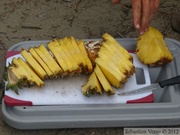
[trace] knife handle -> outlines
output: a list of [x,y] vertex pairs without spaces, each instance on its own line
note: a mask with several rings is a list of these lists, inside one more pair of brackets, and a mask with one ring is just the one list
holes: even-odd
[[180,84],[180,75],[178,75],[178,76],[170,78],[171,79],[168,79],[158,82],[161,88],[165,87],[166,86],[177,84]]

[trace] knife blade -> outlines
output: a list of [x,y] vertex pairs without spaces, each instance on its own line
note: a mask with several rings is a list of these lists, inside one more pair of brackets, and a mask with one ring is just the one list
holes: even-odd
[[180,84],[180,75],[174,77],[161,81],[158,82],[142,88],[131,91],[124,92],[122,93],[117,94],[121,96],[133,95],[142,93],[149,92],[155,90],[159,90],[157,89],[163,88],[167,86],[178,84]]

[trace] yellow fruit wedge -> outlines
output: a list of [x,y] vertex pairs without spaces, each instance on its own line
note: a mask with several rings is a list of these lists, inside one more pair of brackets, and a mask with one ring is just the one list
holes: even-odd
[[80,67],[79,67],[71,54],[68,49],[68,48],[62,39],[61,38],[58,42],[60,46],[60,49],[59,49],[63,55],[63,58],[67,59],[67,61],[72,73],[78,72],[77,73],[80,71]]
[[41,66],[45,71],[49,77],[53,76],[53,74],[49,68],[45,63],[40,57],[34,49],[35,48],[30,47],[29,50],[28,50],[33,57]]
[[71,72],[71,68],[70,70],[67,64],[66,65],[67,61],[66,63],[67,59],[64,59],[62,55],[62,53],[60,53],[60,49],[59,51],[60,47],[58,41],[55,39],[54,39],[48,43],[47,44],[48,47],[53,54],[56,59],[56,60],[59,64],[63,70],[63,71],[69,73],[67,72]]
[[95,73],[93,72],[88,79],[88,80],[86,84],[82,86],[82,93],[86,96],[90,97],[92,95],[96,94],[100,94],[101,95],[103,90],[102,89],[101,85],[98,79],[97,78]]
[[47,65],[49,68],[53,73],[55,75],[61,74],[63,71],[61,68],[54,59],[47,49],[41,44],[39,46],[34,48],[35,50],[41,58]]
[[122,82],[123,82],[125,81],[123,76],[119,76],[114,69],[110,66],[108,66],[110,65],[105,62],[107,61],[105,61],[100,58],[96,58],[96,59],[95,61],[97,65],[98,63],[98,65],[102,71],[103,73],[111,84],[112,85],[116,88],[120,88],[122,86]]
[[113,95],[115,93],[113,89],[110,84],[101,70],[97,64],[94,70],[95,73],[99,81],[102,86],[104,91],[109,95]]
[[80,66],[82,65],[81,58],[79,55],[79,54],[76,49],[76,48],[72,43],[69,38],[65,37],[62,39],[64,43],[68,49],[68,50],[73,58],[77,65]]
[[121,69],[122,65],[120,68],[119,65],[118,66],[117,61],[114,59],[113,54],[109,53],[106,49],[103,48],[102,47],[98,53],[99,58],[101,58],[104,62],[108,63],[108,66],[112,68],[117,74],[118,76],[122,76],[122,78],[126,79],[126,74],[125,76],[126,70],[126,69],[122,71],[122,67]]
[[[93,71],[93,67],[91,61],[88,56],[86,49],[84,45],[84,42],[82,40],[78,40],[80,41],[77,41],[77,44],[81,53],[82,54],[84,59],[86,63],[86,65],[84,65],[85,67],[84,71],[85,70],[84,72],[87,73],[91,73]],[[85,64],[84,61],[83,64]]]
[[132,57],[125,48],[121,45],[119,45],[121,44],[117,42],[112,36],[107,33],[104,33],[102,36],[103,40],[106,42],[111,42],[109,44],[116,47],[117,50],[120,50],[118,51],[124,55],[124,56],[130,60],[132,59]]
[[158,66],[171,62],[173,60],[173,56],[171,52],[169,50],[167,46],[165,40],[164,42],[163,36],[158,30],[152,27],[149,27],[148,31],[144,33],[144,34],[140,36],[138,40],[136,49],[137,53],[137,56],[141,62],[147,65],[152,66]]
[[20,58],[17,58],[17,60],[15,59],[13,60],[13,64],[16,64],[14,65],[23,67],[22,71],[23,71],[24,74],[25,72],[28,79],[27,80],[31,82],[35,82],[37,85],[38,86],[40,87],[44,85],[44,83],[32,69],[27,65],[25,61]]
[[82,54],[80,50],[76,41],[73,36],[71,36],[68,38],[71,43],[71,44],[76,52],[79,62],[78,62],[81,67],[83,64],[82,62],[84,62],[84,59]]
[[26,50],[22,49],[21,52],[21,54],[24,58],[29,64],[38,75],[41,79],[45,79],[43,78],[47,77],[47,75],[43,68],[39,65],[39,63],[30,55],[32,54],[29,54]]

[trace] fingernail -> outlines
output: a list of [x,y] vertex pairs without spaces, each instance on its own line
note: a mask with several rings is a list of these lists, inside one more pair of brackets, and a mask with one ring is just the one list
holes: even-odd
[[135,27],[137,28],[135,29],[137,29],[141,28],[140,27],[139,23],[138,25],[137,23]]
[[144,31],[142,31],[141,30],[140,35],[143,35],[144,33]]
[[145,30],[145,33],[148,29],[147,27]]

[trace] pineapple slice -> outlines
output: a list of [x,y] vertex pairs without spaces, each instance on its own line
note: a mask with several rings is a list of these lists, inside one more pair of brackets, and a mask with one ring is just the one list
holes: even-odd
[[24,62],[21,58],[15,59],[17,58],[13,58],[12,63],[8,68],[7,71],[8,77],[7,82],[8,80],[8,84],[6,86],[6,90],[10,89],[14,90],[16,94],[20,94],[18,92],[18,88],[25,87],[29,87],[35,84],[40,87],[44,85],[44,83],[32,69],[27,65],[25,61]]
[[54,59],[45,47],[41,44],[39,46],[34,48],[37,53],[41,58],[47,65],[52,72],[53,72],[54,76],[59,74],[63,72],[63,70],[61,68]]
[[[113,56],[114,56],[114,54],[110,54],[107,50],[102,47],[101,48],[98,54],[99,58],[100,58],[107,63],[108,63],[108,65],[119,75],[117,76],[122,76],[123,79],[126,79],[126,77],[124,73],[122,73],[127,71],[122,70],[124,71],[121,70],[121,64],[120,66],[118,65],[117,64],[118,61],[115,60]],[[123,69],[127,70],[124,68],[123,68]]]
[[106,42],[110,42],[112,46],[113,44],[115,46],[118,51],[119,49],[119,53],[123,54],[124,56],[130,60],[132,60],[133,57],[129,54],[127,50],[118,43],[112,36],[107,33],[104,33],[102,36],[103,40]]
[[77,44],[80,50],[80,52],[81,52],[86,63],[86,65],[83,61],[83,64],[85,64],[84,67],[85,67],[84,72],[87,73],[91,73],[93,71],[93,67],[91,61],[88,56],[87,52],[86,51],[86,47],[85,49],[84,42],[82,40],[78,40],[80,41],[77,41]]
[[108,64],[107,64],[105,60],[103,60],[100,58],[96,58],[95,62],[96,62],[106,77],[111,84],[112,85],[116,88],[120,88],[122,86],[122,82],[124,82],[124,76],[119,76],[115,70]]
[[7,79],[5,79],[8,83],[6,86],[6,90],[12,89],[17,95],[19,95],[18,88],[19,88],[23,87],[21,85],[22,76],[17,72],[20,72],[21,68],[19,71],[19,67],[15,66],[12,66],[12,65],[8,67],[7,70],[7,78],[5,77]]
[[149,27],[148,31],[144,33],[144,34],[140,36],[138,40],[137,45],[136,52],[137,50],[137,56],[141,62],[147,65],[152,66],[159,66],[167,63],[172,61],[173,60],[173,56],[171,52],[169,50],[163,38],[163,35],[156,29],[152,27]]
[[30,47],[29,50],[28,50],[33,57],[42,67],[45,71],[49,77],[53,76],[53,74],[49,68],[45,63],[36,52],[34,49],[35,48]]
[[101,70],[97,64],[94,70],[95,73],[97,77],[105,92],[109,95],[113,95],[115,93],[113,89],[108,81]]
[[33,70],[29,67],[25,61],[20,58],[17,58],[17,62],[16,59],[14,59],[15,61],[12,62],[18,66],[21,66],[25,69],[28,74],[26,74],[30,76],[29,79],[31,76],[32,80],[29,80],[27,81],[34,82],[38,85],[36,86],[39,86],[40,87],[44,85],[44,83]]
[[43,68],[39,65],[39,64],[26,50],[22,49],[21,52],[21,54],[30,65],[39,76],[42,80],[43,79],[46,77],[47,77],[47,75]]
[[86,84],[82,86],[82,92],[84,95],[89,97],[91,95],[98,94],[102,95],[102,88],[100,83],[96,76],[95,72],[93,72],[88,79],[87,83]]
[[62,39],[64,43],[68,49],[68,50],[73,58],[77,65],[81,67],[82,63],[81,61],[81,57],[79,57],[79,53],[77,51],[76,47],[77,45],[71,42],[70,38],[65,37],[65,38]]
[[64,60],[67,60],[62,57],[62,53],[59,52],[59,47],[60,49],[58,41],[55,39],[51,41],[47,44],[48,47],[55,57],[57,61],[63,70],[63,71],[67,73],[71,71],[68,70],[70,70],[66,63],[66,61]]
[[68,49],[68,48],[64,42],[63,39],[61,39],[57,42],[59,42],[60,47],[59,51],[60,50],[64,57],[62,58],[69,59],[67,61],[70,68],[71,66],[71,71],[72,75],[78,73],[80,71],[80,67],[79,67],[71,54]]
[[78,56],[78,58],[80,62],[79,61],[80,66],[82,66],[84,61],[83,55],[82,54],[75,39],[73,38],[75,37],[70,36],[69,39],[74,49],[75,49]]

